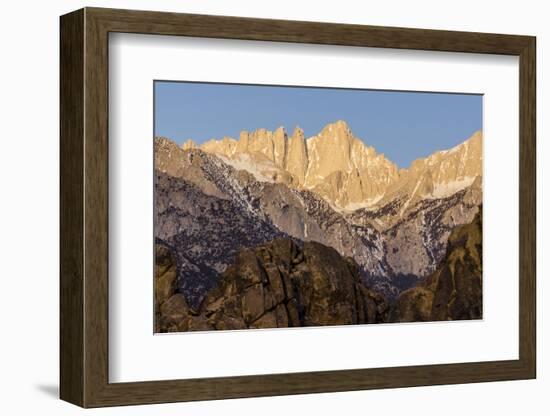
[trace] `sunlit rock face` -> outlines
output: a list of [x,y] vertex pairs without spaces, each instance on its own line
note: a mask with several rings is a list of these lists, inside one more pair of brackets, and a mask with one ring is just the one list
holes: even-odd
[[[242,131],[238,140],[226,137],[220,140],[213,139],[201,145],[200,149],[223,157],[226,162],[250,172],[259,179],[285,183],[295,188],[312,190],[338,210],[351,211],[365,207],[380,206],[399,197],[408,196],[410,201],[404,208],[422,199],[446,197],[473,184],[477,177],[482,176],[482,133],[478,132],[461,144],[451,149],[437,152],[423,159],[416,159],[408,169],[400,169],[384,156],[355,136],[345,121],[337,121],[326,126],[316,135],[306,139],[303,130],[297,127],[289,138],[282,126],[273,132],[261,128],[253,132]],[[192,140],[188,140],[183,146],[184,150],[198,148]]]

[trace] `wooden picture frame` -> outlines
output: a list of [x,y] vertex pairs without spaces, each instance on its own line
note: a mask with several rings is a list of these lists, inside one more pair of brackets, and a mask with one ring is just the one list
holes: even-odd
[[[535,65],[536,41],[534,37],[524,36],[428,30],[246,18],[91,8],[86,8],[62,16],[60,20],[61,110],[60,130],[61,150],[60,185],[61,189],[60,298],[60,395],[62,399],[83,407],[93,407],[327,392],[536,378],[536,285],[535,265],[536,232]],[[298,373],[123,383],[110,383],[108,377],[108,140],[108,36],[110,32],[286,42],[510,55],[518,56],[520,69],[520,113],[519,258],[519,359],[515,360]]]

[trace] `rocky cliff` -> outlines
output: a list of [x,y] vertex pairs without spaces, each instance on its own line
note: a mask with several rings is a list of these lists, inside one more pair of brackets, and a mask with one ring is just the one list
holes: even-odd
[[450,235],[445,256],[434,273],[427,277],[424,283],[401,293],[394,306],[390,318],[392,322],[436,321],[449,320],[482,319],[482,216],[480,211],[475,217],[472,223],[456,227]]
[[175,261],[165,247],[157,245],[157,258],[156,281],[160,283],[158,292],[156,328],[157,332],[190,331],[195,330],[293,327],[377,323],[388,321],[389,306],[383,297],[367,288],[360,277],[358,265],[353,259],[341,257],[336,250],[315,242],[307,242],[301,245],[288,238],[283,238],[252,248],[240,250],[234,263],[223,273],[217,286],[209,291],[199,308],[192,308],[187,304],[185,296],[175,290],[170,296],[166,293],[174,287],[169,282],[174,280],[173,270]]

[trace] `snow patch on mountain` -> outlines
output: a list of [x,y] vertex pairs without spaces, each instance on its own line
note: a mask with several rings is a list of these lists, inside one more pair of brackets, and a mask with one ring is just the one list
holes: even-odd
[[266,162],[260,162],[256,160],[249,154],[245,153],[240,153],[231,158],[221,155],[217,155],[224,162],[237,170],[245,170],[254,176],[256,180],[263,182],[275,182],[273,176],[269,176],[268,172],[277,170],[277,167],[272,163]]
[[476,177],[467,177],[455,181],[451,181],[447,183],[443,183],[435,184],[433,192],[429,195],[424,196],[428,199],[435,199],[447,197],[472,185]]
[[375,207],[378,202],[383,198],[383,194],[372,198],[365,199],[363,202],[358,202],[350,203],[345,206],[341,208],[337,207],[333,208],[339,212],[346,213],[354,212],[359,209],[367,209]]

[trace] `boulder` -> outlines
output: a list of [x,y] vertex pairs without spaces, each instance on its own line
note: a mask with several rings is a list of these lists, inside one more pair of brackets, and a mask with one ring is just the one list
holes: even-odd
[[429,289],[421,286],[405,290],[400,296],[393,307],[391,321],[394,322],[419,322],[431,320],[431,310],[435,293]]
[[263,285],[260,283],[257,284],[248,288],[247,288],[242,297],[242,315],[246,322],[250,323],[258,318],[263,314],[265,310],[264,303],[264,294]]
[[186,301],[183,295],[178,293],[173,295],[167,300],[161,304],[160,309],[161,324],[160,325],[160,332],[174,332],[174,330],[183,331],[188,330],[188,320],[192,317]]
[[173,295],[176,289],[177,272],[176,268],[176,264],[172,256],[170,251],[167,247],[157,244],[155,248],[155,276],[154,278],[155,300],[158,305],[162,304],[166,300]]

